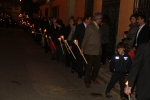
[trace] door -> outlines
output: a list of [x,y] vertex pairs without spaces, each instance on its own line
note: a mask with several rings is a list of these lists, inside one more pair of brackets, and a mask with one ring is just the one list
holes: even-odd
[[119,13],[120,5],[120,0],[103,0],[102,3],[102,12],[103,14],[107,14],[109,17],[111,22],[109,23],[111,23],[110,26],[110,36],[109,34],[110,38],[110,41],[112,41],[108,44],[107,48],[107,52],[108,56],[107,58],[109,58],[114,54],[116,49],[115,50],[116,45],[116,41],[118,26]]

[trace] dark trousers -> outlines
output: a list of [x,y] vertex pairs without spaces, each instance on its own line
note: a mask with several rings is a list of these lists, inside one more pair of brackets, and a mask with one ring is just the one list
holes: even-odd
[[101,61],[104,65],[106,62],[106,50],[107,44],[102,44],[102,53],[101,57]]
[[137,100],[150,100],[150,98],[146,98],[139,96],[138,95]]
[[47,54],[50,50],[49,45],[47,41],[47,38],[45,38],[45,40],[44,44],[45,42],[44,47],[45,51]]
[[56,45],[56,59],[57,61],[61,61],[64,62],[65,60],[64,55],[62,49],[60,45]]
[[112,75],[110,82],[107,87],[106,92],[106,93],[110,93],[111,90],[114,86],[119,79],[120,91],[120,96],[123,97],[124,97],[125,93],[124,95],[125,81],[125,74],[124,73],[114,72]]
[[[97,78],[100,67],[100,60],[101,56],[99,55],[85,55],[87,62],[89,63],[85,65],[85,79],[84,80],[85,84],[90,84],[91,82],[91,80],[96,80],[96,78]],[[92,69],[93,66],[93,71]]]
[[[78,50],[77,46],[74,45],[73,50],[74,53],[76,58],[73,62],[75,65],[75,67],[73,64],[73,68],[75,68],[77,70],[78,74],[78,76],[82,76],[84,73],[83,69],[84,63],[84,62],[79,50]],[[74,58],[73,57],[73,59],[74,59]]]
[[[65,50],[66,53],[65,53],[66,55],[65,55],[65,60],[66,62],[65,63],[66,64],[66,67],[71,67],[71,62],[72,62],[72,55],[71,55],[71,52],[69,51],[69,48],[67,52],[67,49]],[[69,51],[69,53],[68,52]],[[70,53],[70,54],[69,53]]]

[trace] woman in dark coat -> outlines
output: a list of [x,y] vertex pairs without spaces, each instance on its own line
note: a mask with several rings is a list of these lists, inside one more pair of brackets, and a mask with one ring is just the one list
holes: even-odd
[[126,51],[128,52],[132,49],[135,37],[136,37],[136,34],[139,28],[139,26],[137,22],[137,18],[136,15],[131,15],[130,20],[131,24],[128,26],[130,27],[127,34],[127,40],[128,38],[127,45],[127,50]]
[[[61,61],[64,62],[65,61],[64,54],[64,50],[63,41],[61,41],[62,44],[59,43],[61,42],[57,39],[60,38],[61,35],[65,35],[64,34],[65,25],[64,25],[62,20],[58,20],[57,22],[56,20],[56,24],[58,28],[57,32],[55,34],[55,38],[56,52],[56,59],[57,61]],[[61,46],[62,46],[62,47],[61,48]]]

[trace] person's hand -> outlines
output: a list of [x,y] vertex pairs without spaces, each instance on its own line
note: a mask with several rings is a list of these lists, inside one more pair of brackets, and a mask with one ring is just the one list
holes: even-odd
[[72,49],[72,46],[70,46],[70,49]]
[[124,91],[126,95],[127,93],[127,95],[131,94],[131,91],[132,87],[125,87]]

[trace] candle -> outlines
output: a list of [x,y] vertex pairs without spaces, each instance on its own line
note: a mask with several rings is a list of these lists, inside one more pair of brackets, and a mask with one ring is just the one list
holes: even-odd
[[76,58],[69,45],[68,44],[67,40],[64,40],[64,42],[68,47],[70,51],[74,58],[75,60]]
[[45,34],[47,30],[45,28],[44,32]]
[[[128,81],[125,83],[127,87],[128,89]],[[128,98],[130,100],[132,100],[129,98],[131,98],[129,93]]]
[[[81,52],[81,50],[78,44],[78,41],[76,40],[74,40],[75,45],[77,46],[80,52]],[[88,63],[86,59],[85,60],[84,54],[81,54],[83,58],[86,63],[87,65]]]
[[61,42],[61,38],[58,38],[58,39],[60,42],[61,48],[64,55],[64,52],[63,47]]
[[59,41],[61,41],[61,38],[58,38]]
[[41,28],[38,29],[41,31]]
[[47,35],[44,36],[47,38]]
[[64,40],[64,36],[62,35],[59,37],[63,40]]

